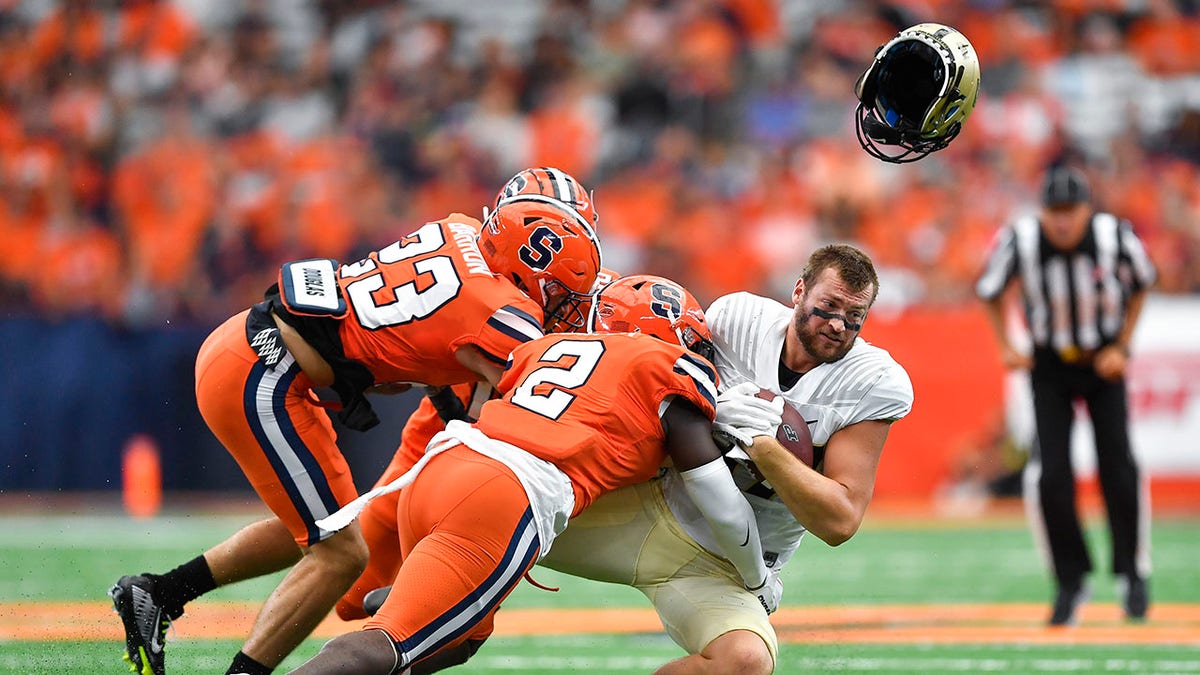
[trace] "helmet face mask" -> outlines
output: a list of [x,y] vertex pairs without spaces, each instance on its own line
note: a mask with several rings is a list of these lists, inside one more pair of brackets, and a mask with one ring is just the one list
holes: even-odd
[[587,328],[588,310],[593,296],[589,293],[582,293],[570,290],[557,280],[550,280],[543,285],[543,291],[547,299],[545,309],[544,329],[547,333],[556,332],[582,332]]
[[599,291],[613,281],[620,278],[620,274],[610,269],[602,268],[599,273],[591,291],[586,294],[572,293],[560,300],[562,304],[557,306],[546,315],[554,314],[553,319],[546,322],[545,329],[547,333],[554,332],[563,332],[582,333],[588,330],[590,317],[594,299]]
[[[906,29],[878,50],[872,63],[854,86],[860,102],[856,111],[856,131],[860,144],[870,155],[885,162],[900,163],[915,161],[947,146],[958,134],[976,102],[979,85],[979,63],[973,47],[961,33],[942,24],[926,23]],[[880,145],[900,147],[900,153],[886,153]]]
[[588,322],[589,331],[597,333],[639,333],[648,334],[671,344],[676,344],[712,362],[715,356],[715,347],[701,307],[694,297],[685,289],[669,279],[651,275],[633,275],[615,280],[598,291],[593,299]]

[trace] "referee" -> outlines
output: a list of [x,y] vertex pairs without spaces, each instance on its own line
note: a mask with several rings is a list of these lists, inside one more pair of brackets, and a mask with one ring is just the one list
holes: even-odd
[[[1091,208],[1088,183],[1083,173],[1062,165],[1051,169],[1043,181],[1041,213],[1018,219],[1000,230],[975,291],[984,303],[1007,368],[1030,369],[1037,438],[1026,472],[1026,497],[1035,541],[1052,562],[1057,592],[1049,622],[1051,626],[1073,625],[1077,608],[1090,596],[1086,577],[1093,568],[1077,512],[1070,439],[1076,398],[1085,401],[1094,431],[1098,475],[1106,508],[1112,543],[1112,565],[1128,621],[1144,621],[1148,605],[1149,543],[1149,505],[1130,446],[1125,377],[1133,331],[1156,272],[1129,222]],[[1004,325],[1005,290],[1013,280],[1019,281],[1026,323],[1032,338],[1033,356],[1018,352],[1010,343]]]

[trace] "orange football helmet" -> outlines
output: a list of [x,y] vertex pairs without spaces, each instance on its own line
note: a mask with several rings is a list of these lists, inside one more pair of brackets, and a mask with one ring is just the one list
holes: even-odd
[[602,267],[599,244],[592,230],[571,206],[549,197],[531,198],[527,196],[503,201],[489,215],[479,234],[479,247],[491,270],[509,280],[544,308],[544,328],[548,330],[581,330],[586,324],[586,315],[581,308],[589,298]]
[[636,332],[648,334],[670,343],[678,344],[710,361],[715,358],[715,346],[702,309],[697,300],[682,286],[666,278],[650,275],[634,275],[615,280],[597,292],[593,300],[588,324],[590,332],[609,333]]
[[525,197],[550,197],[569,205],[578,213],[582,221],[595,231],[598,221],[598,215],[595,209],[592,193],[586,189],[571,175],[561,170],[551,167],[538,167],[523,170],[514,175],[496,195],[493,208],[498,208],[501,203],[511,199]]

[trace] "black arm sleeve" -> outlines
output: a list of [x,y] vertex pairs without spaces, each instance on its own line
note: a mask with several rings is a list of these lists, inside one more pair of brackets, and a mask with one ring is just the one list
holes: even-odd
[[453,420],[458,420],[470,422],[467,409],[450,386],[425,386],[426,395],[434,406],[443,422],[447,423]]

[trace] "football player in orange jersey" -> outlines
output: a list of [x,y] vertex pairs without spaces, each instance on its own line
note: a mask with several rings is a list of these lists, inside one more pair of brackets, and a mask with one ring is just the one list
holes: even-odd
[[[403,474],[420,459],[431,437],[444,429],[446,422],[454,419],[475,420],[483,403],[498,395],[488,383],[474,382],[439,388],[423,399],[405,424],[400,445],[388,466],[376,482],[376,486],[385,485]],[[396,507],[399,493],[392,493],[374,500],[365,508],[358,521],[369,550],[369,560],[366,568],[351,588],[336,604],[337,614],[345,620],[366,618],[363,603],[366,594],[375,589],[390,585],[400,565],[400,557],[397,542]],[[511,199],[550,197],[571,205],[585,221],[595,226],[600,223],[593,194],[569,174],[552,166],[524,169],[515,175],[497,192],[492,209]],[[590,308],[590,300],[585,300],[572,315],[546,325],[546,332],[577,332],[584,329],[581,318]],[[592,290],[599,290],[621,275],[613,270],[601,269]],[[489,211],[485,209],[484,220],[488,220]]]
[[[478,644],[491,633],[495,610],[529,568],[546,553],[572,517],[611,490],[649,480],[669,457],[746,585],[770,612],[777,603],[780,589],[764,564],[751,510],[735,484],[711,435],[716,393],[716,373],[710,361],[714,348],[698,302],[681,287],[661,277],[635,276],[616,281],[598,292],[589,317],[593,334],[550,335],[515,348],[499,388],[505,396],[485,403],[475,424],[453,421],[432,439],[421,462],[392,486],[401,488],[397,519],[403,560],[387,600],[361,631],[337,637],[294,673],[372,673],[427,672],[419,662],[438,652]],[[762,403],[771,412],[740,432],[750,437],[774,435],[781,408],[779,401]]]
[[[402,475],[420,459],[430,439],[445,428],[445,424],[452,419],[476,420],[483,403],[498,396],[497,391],[485,382],[473,382],[443,388],[423,399],[405,424],[398,449],[374,486],[386,485]],[[389,493],[370,502],[359,517],[358,521],[369,550],[368,565],[351,588],[337,603],[335,608],[339,617],[347,621],[365,618],[367,614],[363,607],[364,597],[371,591],[391,584],[400,565],[400,554],[397,542],[396,506],[400,493]],[[601,269],[595,287],[599,290],[621,275],[611,270]],[[572,332],[575,327],[561,321],[547,331]],[[589,309],[591,301],[584,301],[581,310]]]
[[569,203],[519,194],[502,201],[484,223],[459,213],[429,224],[360,261],[344,264],[324,259],[287,262],[263,302],[232,317],[209,336],[196,359],[197,401],[207,424],[234,457],[275,518],[253,523],[212,549],[165,574],[123,576],[109,592],[126,628],[126,660],[142,675],[164,674],[163,642],[168,624],[182,614],[184,604],[213,588],[294,566],[264,605],[245,644],[227,673],[268,674],[310,633],[364,568],[368,553],[357,525],[339,532],[323,530],[315,523],[354,498],[357,492],[328,417],[311,390],[330,386],[340,399],[339,419],[350,429],[367,429],[378,422],[365,393],[401,391],[417,383],[433,386],[479,381],[496,386],[512,348],[542,335],[544,324],[582,322],[581,309],[602,265],[593,223]]

